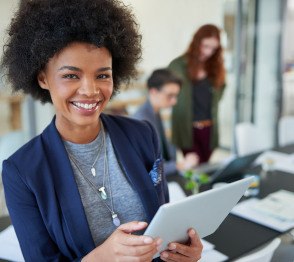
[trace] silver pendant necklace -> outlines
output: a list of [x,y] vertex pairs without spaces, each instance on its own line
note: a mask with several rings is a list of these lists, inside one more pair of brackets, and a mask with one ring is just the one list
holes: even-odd
[[[99,148],[97,154],[97,155],[92,165],[91,166],[90,170],[93,177],[96,177],[96,170],[95,166],[98,159],[99,159],[100,153],[101,152],[103,147],[105,147],[105,137],[102,136],[102,144]],[[103,200],[106,200],[107,198],[107,194],[105,184],[106,174],[104,171],[104,173],[102,185],[99,189],[100,195]],[[82,163],[81,163],[72,155],[70,155],[71,159],[74,160],[75,163],[79,163],[79,165],[86,165]],[[101,123],[101,127],[102,135],[104,134],[104,129],[102,122]],[[105,172],[105,162],[104,164],[104,170]]]
[[94,167],[99,157],[101,149],[101,147],[100,147],[96,157],[93,164],[92,163],[91,169],[90,169],[93,176],[94,178],[96,175],[96,171],[95,167]]
[[[103,200],[105,200],[107,199],[107,195],[105,186],[105,182],[106,176],[107,174],[109,179],[108,167],[107,154],[107,148],[106,143],[105,132],[104,127],[102,121],[101,122],[100,121],[101,125],[102,138],[103,142],[102,144],[104,148],[104,173],[102,187],[99,188],[100,195]],[[93,169],[96,176],[96,171],[94,167],[95,162],[96,164],[97,159],[96,159],[92,166],[91,171],[92,171]],[[109,181],[109,188],[110,186],[110,179]],[[106,171],[107,169],[107,173]]]
[[[107,150],[105,134],[104,128],[102,122],[101,123],[101,130],[103,138],[104,154],[104,167],[103,186],[99,188],[96,187],[96,186],[82,171],[78,164],[77,165],[77,160],[69,153],[68,152],[69,157],[73,163],[88,183],[92,188],[94,190],[98,193],[98,195],[102,200],[102,202],[105,206],[110,212],[112,217],[112,222],[117,228],[120,224],[120,220],[118,217],[117,213],[114,212],[114,208],[112,196],[111,185],[108,167],[108,161]],[[105,187],[105,182],[106,176],[108,179],[110,199],[110,206],[106,203],[107,195]],[[97,156],[94,162],[95,164],[99,158]],[[91,170],[92,172],[93,165],[94,165],[93,163]],[[95,174],[96,176],[96,170],[94,169]]]

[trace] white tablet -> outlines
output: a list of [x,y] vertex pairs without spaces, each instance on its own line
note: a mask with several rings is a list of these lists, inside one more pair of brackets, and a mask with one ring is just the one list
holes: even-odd
[[160,252],[167,249],[167,245],[171,242],[186,242],[188,238],[187,232],[189,228],[194,228],[197,232],[200,238],[207,236],[215,232],[216,230],[232,209],[240,199],[253,181],[252,176],[232,183],[191,196],[179,201],[162,205],[157,212],[146,230],[144,234],[153,237],[153,238],[158,237],[162,238],[163,242],[161,246],[161,250],[153,257],[158,257]]

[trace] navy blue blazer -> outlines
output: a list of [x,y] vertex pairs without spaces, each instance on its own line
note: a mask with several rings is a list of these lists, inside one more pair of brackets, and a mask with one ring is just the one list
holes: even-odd
[[[26,261],[71,261],[80,259],[95,248],[83,207],[70,162],[61,138],[55,126],[55,117],[51,123],[44,131],[21,148],[8,159],[3,162],[3,181],[7,205],[24,257]],[[152,218],[161,204],[168,202],[168,191],[166,182],[160,168],[160,152],[156,133],[154,129],[149,123],[118,116],[111,116],[102,114],[101,118],[110,136],[118,160],[122,166],[130,183],[138,193],[146,212],[148,223]]]

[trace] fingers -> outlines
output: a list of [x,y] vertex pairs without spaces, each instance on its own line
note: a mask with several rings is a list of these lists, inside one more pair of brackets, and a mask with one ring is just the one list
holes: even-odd
[[161,253],[161,259],[165,261],[181,261],[185,262],[192,261],[198,261],[201,257],[203,246],[200,239],[198,235],[194,229],[189,229],[188,234],[190,238],[190,245],[186,245],[177,243],[170,243],[168,247],[168,250]]
[[156,252],[152,251],[150,252],[140,256],[139,260],[138,257],[132,256],[127,256],[123,257],[120,261],[126,262],[137,261],[152,261],[153,256],[154,256]]
[[117,229],[118,229],[125,232],[126,233],[130,233],[141,230],[147,227],[148,224],[145,222],[134,221],[120,225]]
[[140,222],[136,221],[123,224],[117,228],[105,242],[96,248],[87,255],[87,259],[90,261],[125,261],[129,262],[134,261],[151,261],[154,255],[157,253],[162,242],[162,240],[158,238],[154,239],[148,236],[137,235],[133,235],[130,233],[140,230],[144,229],[148,224],[144,222]]
[[187,154],[184,159],[184,166],[187,170],[188,169],[192,168],[197,165],[199,161],[199,157],[197,157],[197,155],[193,153],[189,154]]
[[140,236],[128,234],[127,234],[123,236],[123,242],[122,244],[126,246],[132,246],[149,245],[155,243],[155,242],[152,237],[146,236]]
[[139,258],[146,257],[153,257],[155,253],[159,252],[158,251],[156,242],[155,240],[152,244],[148,245],[135,246],[131,246],[127,247],[127,255],[131,257],[141,257]]
[[136,222],[131,222],[124,224],[123,224],[119,227],[118,227],[117,231],[119,231],[124,235],[117,234],[117,238],[122,238],[123,240],[122,245],[129,246],[139,246],[150,245],[154,245],[157,247],[161,246],[162,240],[158,238],[154,239],[152,237],[141,235],[133,235],[129,233],[144,229],[147,225],[147,223],[145,222],[140,222],[134,221]]
[[190,246],[195,247],[202,250],[203,249],[203,245],[197,233],[194,229],[189,229],[188,232],[188,234],[190,238],[190,242],[191,242]]

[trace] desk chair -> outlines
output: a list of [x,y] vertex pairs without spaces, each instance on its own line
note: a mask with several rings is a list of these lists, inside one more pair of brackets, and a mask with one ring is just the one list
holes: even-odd
[[235,128],[236,140],[237,152],[239,156],[242,156],[258,152],[267,149],[267,147],[263,141],[263,137],[260,133],[257,127],[253,124],[249,122],[241,122],[243,123],[238,123]]
[[267,245],[261,249],[255,252],[234,261],[235,262],[270,262],[274,252],[280,244],[281,240],[280,238],[276,238],[273,240]]
[[279,133],[278,134],[278,138],[279,146],[283,146],[294,143],[294,132],[293,134],[294,126],[294,116],[284,116],[279,119],[278,129]]
[[179,183],[172,181],[173,182],[168,182],[168,186],[170,199],[170,202],[174,202],[182,199],[186,197],[186,194],[179,184]]

